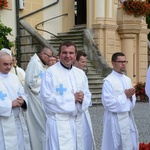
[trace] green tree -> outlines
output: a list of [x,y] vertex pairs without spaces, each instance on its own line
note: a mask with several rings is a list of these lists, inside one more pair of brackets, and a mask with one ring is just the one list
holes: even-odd
[[0,21],[0,49],[4,48],[8,48],[9,49],[15,45],[11,42],[9,40],[7,37],[9,35],[11,35],[12,37],[11,31],[12,33],[12,29],[11,28],[6,26]]

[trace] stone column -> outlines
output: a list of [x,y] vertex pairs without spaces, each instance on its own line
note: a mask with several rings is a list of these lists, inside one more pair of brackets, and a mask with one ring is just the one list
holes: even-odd
[[118,26],[116,24],[116,20],[114,17],[114,0],[92,0],[94,1],[93,5],[94,5],[95,14],[93,18],[95,19],[93,22],[92,27],[94,31],[94,40],[102,54],[106,60],[111,66],[110,60],[111,59],[109,59],[114,51],[115,49],[115,36],[116,30]]
[[106,19],[114,18],[114,0],[94,0],[92,1],[94,6],[93,7],[94,12],[95,10],[94,14],[95,18],[94,16],[95,20],[97,18],[108,18]]
[[[134,17],[133,15],[129,15],[125,14],[124,10],[122,8],[120,4],[117,10],[117,18],[118,30],[117,28],[119,35],[120,33],[121,43],[121,50],[126,56],[127,61],[128,59],[127,70],[126,74],[131,78],[133,82],[136,82],[135,66],[136,64],[135,56],[136,52],[136,47],[134,45],[135,39],[139,34],[142,27],[141,23],[142,21],[142,17]],[[137,46],[140,44],[136,43]]]
[[125,54],[126,58],[126,59],[128,62],[126,69],[127,70],[126,73],[131,79],[133,81],[134,81],[135,75],[134,66],[135,66],[134,64],[136,63],[134,57],[134,39],[136,36],[136,34],[122,34],[120,35],[121,41],[121,49],[124,54]]
[[105,0],[100,0],[102,1],[98,0],[95,0],[95,18],[104,17],[105,17]]

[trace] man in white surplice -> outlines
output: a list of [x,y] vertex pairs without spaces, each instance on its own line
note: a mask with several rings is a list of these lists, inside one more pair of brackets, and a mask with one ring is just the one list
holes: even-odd
[[150,65],[147,72],[146,80],[145,91],[149,99],[149,105],[150,103]]
[[17,60],[15,55],[12,56],[13,65],[11,69],[11,72],[17,75],[19,79],[23,86],[24,86],[25,76],[25,72],[22,68],[17,65]]
[[46,142],[46,131],[45,133],[46,127],[46,118],[43,107],[42,105],[39,97],[40,89],[41,82],[43,75],[47,68],[47,63],[48,63],[50,58],[52,55],[52,53],[50,49],[46,47],[44,47],[40,52],[39,54],[34,54],[29,63],[26,70],[25,83],[25,92],[27,93],[29,101],[29,106],[27,111],[25,114],[25,115],[30,136],[31,146],[32,150],[45,150]]
[[6,48],[2,48],[1,51],[1,52],[5,52],[9,54],[12,58],[13,63],[10,71],[11,72],[17,75],[19,79],[19,80],[22,84],[23,85],[24,85],[25,75],[25,71],[21,68],[17,66],[17,63],[16,56],[13,56],[11,50],[10,50]]
[[132,114],[132,109],[134,108],[136,100],[135,94],[135,90],[132,86],[132,84],[130,78],[123,74],[125,71],[127,62],[124,54],[120,52],[118,52],[113,54],[112,59],[113,70],[104,80],[104,82],[102,90],[102,102],[105,109],[103,123],[103,131],[102,146],[102,150],[138,150],[138,134],[136,126],[133,115]]
[[48,68],[43,78],[41,88],[41,93],[40,91],[41,98],[45,111],[47,117],[46,128],[46,150],[83,150],[84,148],[83,136],[82,115],[87,109],[89,107],[91,100],[91,94],[89,91],[87,78],[85,74],[82,70],[77,68],[72,65],[76,58],[76,48],[74,44],[70,42],[65,42],[60,45],[59,50],[60,62],[58,62],[54,65]]
[[[92,150],[94,146],[94,150],[95,148],[95,142],[93,133],[92,124],[90,116],[88,109],[83,113],[82,114],[82,122],[83,126],[84,144],[84,150]],[[83,70],[87,67],[86,58],[87,57],[86,53],[82,51],[78,51],[77,54],[76,59],[74,63],[74,66]],[[92,105],[92,100],[90,105],[91,107]]]
[[10,72],[12,65],[12,59],[10,55],[6,52],[1,52],[0,50],[0,150],[31,150],[30,145],[29,139],[29,135],[27,129],[23,115],[23,110],[24,112],[27,108],[27,98],[23,88],[17,76],[14,74]]

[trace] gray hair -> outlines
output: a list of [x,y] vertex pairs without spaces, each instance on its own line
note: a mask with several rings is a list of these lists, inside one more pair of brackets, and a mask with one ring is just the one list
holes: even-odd
[[5,52],[9,54],[11,57],[12,55],[12,54],[11,50],[6,48],[3,48],[2,47],[1,52]]
[[12,57],[9,53],[1,51],[0,52],[0,58],[3,56],[7,55],[11,57],[12,59]]

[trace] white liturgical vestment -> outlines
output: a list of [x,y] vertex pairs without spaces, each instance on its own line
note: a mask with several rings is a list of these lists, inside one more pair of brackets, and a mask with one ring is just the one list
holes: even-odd
[[25,85],[25,91],[28,96],[29,101],[27,113],[26,111],[25,115],[30,136],[32,150],[45,150],[46,142],[46,131],[45,133],[46,127],[46,118],[43,107],[42,105],[39,97],[40,89],[41,82],[43,75],[47,68],[47,66],[43,64],[37,54],[34,54],[29,63],[26,70]]
[[136,100],[135,95],[132,96],[132,100],[126,97],[125,92],[124,94],[125,89],[133,88],[132,87],[131,80],[126,76],[124,74],[120,74],[114,71],[112,71],[112,73],[105,78],[102,90],[102,102],[105,109],[103,123],[103,131],[102,146],[102,150],[138,150],[138,135],[136,125],[134,121],[134,118],[132,114],[132,109],[134,108]]
[[0,73],[0,150],[31,150],[30,145],[29,136],[25,122],[22,111],[25,111],[22,107],[12,108],[12,101],[19,97],[20,96],[22,96],[26,103],[26,105],[28,104],[26,95],[24,92],[24,90],[18,78],[15,74],[9,72],[8,74],[4,74]]
[[[86,111],[82,113],[82,118],[83,132],[84,146],[84,150],[96,150],[95,140],[94,137],[92,125],[90,114],[88,108]],[[92,102],[91,100],[90,107],[92,106]]]
[[146,81],[145,91],[149,99],[149,104],[150,102],[150,67],[149,67],[147,72]]
[[94,137],[93,132],[92,124],[90,116],[88,109],[83,113],[82,112],[82,117],[83,131],[84,146],[84,150],[95,150],[96,148],[95,141]]
[[16,67],[12,67],[10,72],[11,72],[17,75],[19,79],[19,80],[22,84],[23,85],[24,85],[25,77],[25,71],[21,68],[17,66]]
[[[87,110],[90,104],[91,100],[91,93],[89,92],[88,83],[85,73],[81,70],[75,67],[70,68],[72,69],[67,69],[59,62],[47,69],[42,81],[40,96],[41,94],[41,100],[43,104],[47,118],[46,127],[46,150],[84,150],[83,133],[82,118],[82,113]],[[75,103],[75,100],[74,93],[78,91],[82,91],[84,94],[84,98],[82,104],[78,103],[79,102]]]

